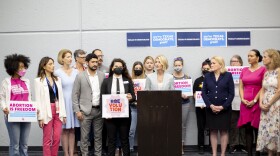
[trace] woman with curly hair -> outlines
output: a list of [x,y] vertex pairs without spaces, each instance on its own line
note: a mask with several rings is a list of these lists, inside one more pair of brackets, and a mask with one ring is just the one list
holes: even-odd
[[23,55],[17,54],[7,55],[4,60],[4,64],[6,71],[10,76],[6,78],[2,81],[0,93],[0,100],[1,98],[0,104],[2,111],[3,109],[5,121],[9,136],[10,141],[9,152],[9,156],[20,155],[28,155],[27,151],[28,149],[28,140],[31,126],[31,122],[8,122],[9,106],[10,101],[31,101],[31,97],[30,82],[28,79],[24,78],[27,68],[29,67],[30,61],[29,57]]

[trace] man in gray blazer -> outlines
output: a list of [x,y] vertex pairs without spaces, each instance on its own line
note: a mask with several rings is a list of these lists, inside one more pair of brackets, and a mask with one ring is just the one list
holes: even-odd
[[100,88],[104,78],[105,78],[105,74],[97,70],[98,66],[98,57],[94,54],[88,54],[86,57],[86,62],[88,69],[82,72],[77,75],[74,84],[72,94],[73,109],[77,117],[80,122],[81,132],[81,140],[80,144],[82,156],[89,156],[88,147],[88,143],[91,126],[93,127],[94,135],[94,156],[101,156],[102,148],[102,133],[103,123],[101,107],[100,102],[101,104],[100,97]]

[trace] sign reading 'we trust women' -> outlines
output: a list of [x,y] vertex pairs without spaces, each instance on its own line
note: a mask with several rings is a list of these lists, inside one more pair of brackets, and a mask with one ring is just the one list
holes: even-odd
[[129,105],[128,100],[126,96],[128,96],[125,94],[112,94],[108,95],[102,95],[102,118],[120,118],[129,117]]
[[9,108],[8,122],[37,122],[37,111],[36,106],[34,102],[22,101],[10,101]]

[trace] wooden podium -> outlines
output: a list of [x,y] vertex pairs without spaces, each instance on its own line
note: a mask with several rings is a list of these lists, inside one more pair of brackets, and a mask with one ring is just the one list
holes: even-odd
[[138,96],[137,100],[138,118],[137,126],[138,130],[138,156],[181,156],[182,138],[182,132],[181,124],[182,126],[181,95],[181,91],[176,91],[137,91]]

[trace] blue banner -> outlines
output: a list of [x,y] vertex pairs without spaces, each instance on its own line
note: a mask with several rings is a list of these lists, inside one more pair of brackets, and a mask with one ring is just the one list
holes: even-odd
[[169,47],[174,46],[176,45],[175,41],[176,43],[175,36],[175,32],[152,32],[152,47]]
[[177,45],[178,47],[183,46],[200,46],[201,39],[200,36],[200,32],[177,32]]
[[225,47],[226,45],[226,32],[202,32],[202,47]]
[[233,31],[231,32],[227,32],[227,45],[230,46],[250,46],[250,42],[251,40],[250,35],[250,31]]
[[150,32],[137,32],[133,33],[127,33],[127,47],[149,47],[150,45]]

